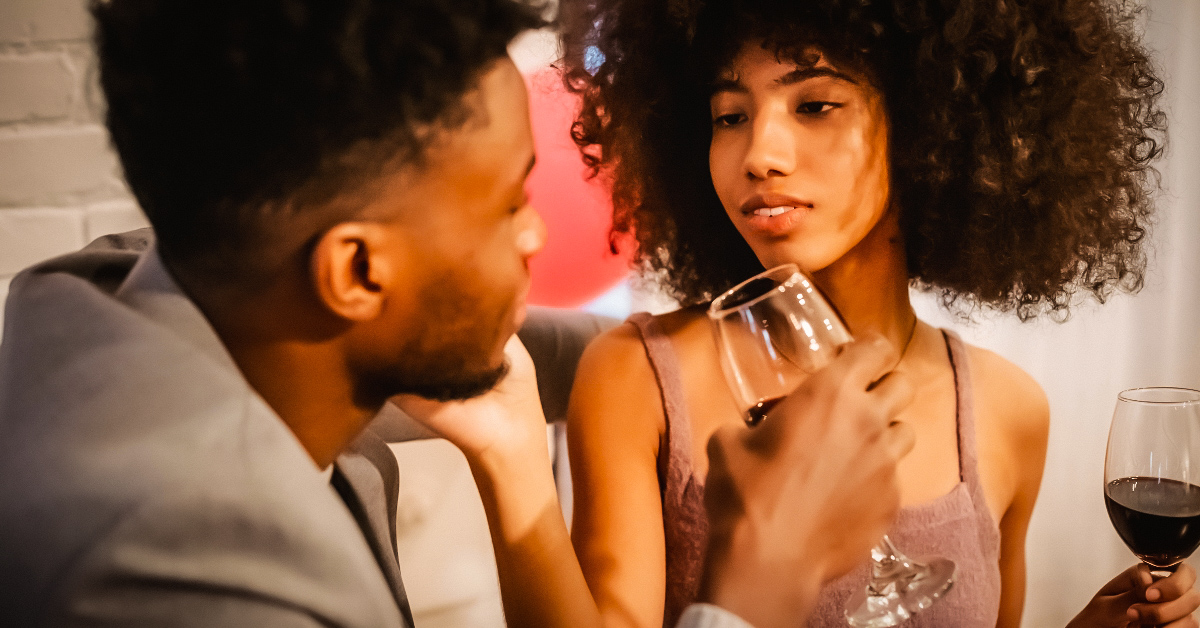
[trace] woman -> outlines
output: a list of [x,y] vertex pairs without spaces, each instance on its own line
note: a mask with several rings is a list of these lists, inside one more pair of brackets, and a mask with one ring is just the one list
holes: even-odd
[[[945,305],[964,310],[980,306],[1014,312],[1023,319],[1066,313],[1077,291],[1097,296],[1140,288],[1144,264],[1141,241],[1150,215],[1151,162],[1159,153],[1164,117],[1155,104],[1161,88],[1127,14],[1103,0],[988,1],[878,0],[664,2],[596,0],[567,19],[567,82],[585,101],[573,133],[590,165],[612,179],[616,232],[633,232],[641,261],[685,307],[661,316],[637,315],[590,346],[579,368],[568,421],[576,495],[572,540],[605,625],[669,626],[696,594],[706,531],[702,508],[706,441],[719,426],[742,418],[724,382],[704,309],[713,296],[765,267],[794,262],[811,274],[854,332],[879,331],[901,350],[896,368],[920,383],[915,401],[901,418],[912,426],[918,442],[899,468],[903,510],[890,536],[909,555],[945,555],[958,563],[958,582],[947,596],[906,626],[1017,626],[1024,603],[1024,540],[1041,479],[1049,421],[1047,400],[1036,382],[1008,361],[918,320],[909,301],[909,284],[936,291]],[[865,565],[826,586],[810,625],[841,625],[846,599],[868,579]],[[1129,606],[1099,601],[1123,589],[1109,584],[1077,620],[1082,625],[1125,625]],[[1186,622],[1198,599],[1191,593],[1153,619]],[[1143,577],[1131,569],[1114,583]]]

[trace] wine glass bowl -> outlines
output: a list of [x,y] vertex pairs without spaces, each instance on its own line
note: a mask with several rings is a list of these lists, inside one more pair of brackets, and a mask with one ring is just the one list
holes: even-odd
[[1110,430],[1105,463],[1104,494],[1106,509],[1117,533],[1133,553],[1149,566],[1156,577],[1166,576],[1200,546],[1200,391],[1183,388],[1158,387],[1126,390],[1119,394]]
[[[746,422],[752,426],[762,421],[776,401],[791,393],[807,376],[829,363],[852,337],[837,312],[808,277],[792,263],[767,270],[743,282],[713,300],[708,312],[717,344],[722,370]],[[850,600],[844,614],[849,624],[857,628],[882,628],[899,624],[935,602],[951,588],[957,571],[954,562],[936,556],[916,561],[902,554],[885,535],[872,550],[871,579]]]
[[746,421],[752,425],[760,421],[775,401],[793,391],[806,376],[828,363],[837,353],[839,347],[852,339],[837,313],[815,286],[793,263],[768,270],[743,282],[713,300],[708,313],[715,333],[723,371],[738,404],[747,411]]

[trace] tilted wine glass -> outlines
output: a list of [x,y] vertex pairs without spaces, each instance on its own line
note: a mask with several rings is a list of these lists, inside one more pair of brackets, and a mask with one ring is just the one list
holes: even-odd
[[1119,394],[1110,429],[1105,463],[1104,496],[1110,520],[1129,549],[1149,566],[1154,577],[1166,577],[1200,545],[1200,390],[1162,387],[1126,390]]
[[[809,374],[825,366],[837,354],[839,347],[853,339],[837,313],[809,278],[792,263],[767,270],[735,286],[712,302],[708,314],[713,326],[724,375],[749,425],[757,425],[779,399],[791,393]],[[886,535],[872,550],[872,575],[868,583],[850,599],[845,613],[849,624],[858,628],[879,628],[896,625],[931,605],[954,584],[955,563],[942,557],[913,561],[897,550]]]

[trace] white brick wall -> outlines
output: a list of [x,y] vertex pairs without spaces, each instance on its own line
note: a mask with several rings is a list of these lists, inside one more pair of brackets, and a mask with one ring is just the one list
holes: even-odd
[[3,0],[0,4],[0,42],[57,42],[82,40],[88,38],[91,28],[90,19],[85,9],[86,3],[79,0]]
[[147,224],[123,182],[118,161],[109,144],[108,135],[102,123],[102,100],[95,82],[94,56],[91,50],[91,21],[86,9],[87,0],[0,0],[0,303],[4,302],[12,276],[31,264],[77,249],[99,235],[141,227]]
[[[0,0],[0,334],[2,338],[3,305],[13,275],[34,263],[74,250],[99,236],[144,227],[148,224],[124,183],[102,119],[102,98],[96,80],[95,60],[90,40],[92,28],[86,0]],[[543,66],[557,54],[557,41],[548,33],[530,33],[514,44],[511,52],[526,72]]]

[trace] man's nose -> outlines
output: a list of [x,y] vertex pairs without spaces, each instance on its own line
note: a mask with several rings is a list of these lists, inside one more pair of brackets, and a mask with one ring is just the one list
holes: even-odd
[[542,250],[546,243],[547,237],[547,227],[539,213],[530,205],[526,205],[521,211],[526,214],[526,222],[517,236],[517,247],[520,254],[526,258],[532,257]]

